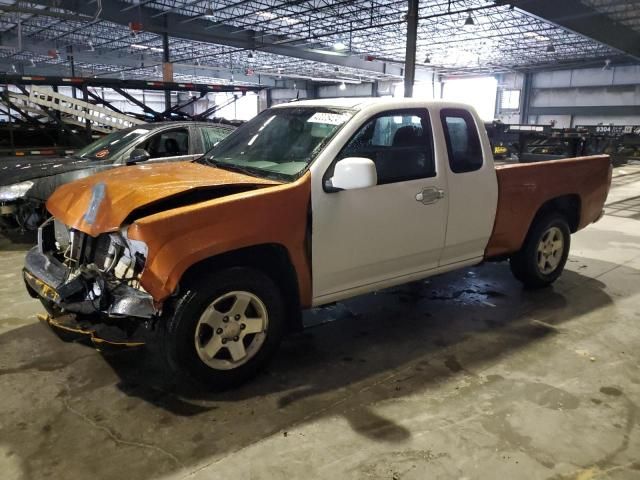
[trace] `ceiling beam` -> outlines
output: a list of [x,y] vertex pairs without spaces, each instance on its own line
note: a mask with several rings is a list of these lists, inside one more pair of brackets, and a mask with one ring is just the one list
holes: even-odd
[[[74,61],[76,65],[76,70],[83,69],[86,76],[93,75],[84,68],[81,64],[107,65],[121,67],[121,71],[133,71],[143,68],[161,67],[162,63],[156,58],[139,53],[132,54],[125,52],[116,53],[97,49],[95,51],[74,49]],[[251,83],[267,86],[274,86],[277,81],[273,77],[253,75],[249,76],[236,71],[232,72],[228,69],[214,66],[174,63],[174,73],[192,76],[211,77],[220,79]],[[68,63],[59,63],[55,64],[39,62],[33,67],[29,61],[9,57],[0,59],[0,69],[12,74],[11,65],[21,66],[25,73],[35,75],[41,74],[62,75],[71,75]],[[22,39],[22,50],[36,55],[47,56],[52,48],[51,43],[34,40],[28,37]],[[18,41],[14,34],[3,35],[3,44],[5,40],[10,46]],[[119,71],[107,73],[96,70],[95,75],[102,77],[114,77],[118,75]],[[60,51],[60,55],[64,57],[65,53]]]
[[527,13],[544,21],[552,23],[560,27],[592,39],[602,44],[618,50],[631,57],[635,62],[640,61],[640,34],[632,29],[618,22],[577,0],[495,0],[499,4],[510,4]]
[[[367,60],[356,55],[342,54],[335,52],[324,53],[322,46],[294,45],[297,40],[280,35],[265,34],[249,30],[241,30],[236,26],[212,22],[203,18],[184,15],[171,11],[161,16],[157,15],[159,10],[143,6],[137,6],[134,11],[129,11],[132,4],[119,0],[111,0],[104,3],[99,19],[115,23],[127,27],[131,21],[141,22],[144,31],[160,34],[167,33],[172,37],[251,50],[257,50],[285,56],[363,70],[374,73],[402,76],[403,66],[373,59]],[[86,16],[95,15],[95,6],[84,0],[55,0],[55,6]],[[31,3],[47,6],[52,6],[51,0],[31,0]]]

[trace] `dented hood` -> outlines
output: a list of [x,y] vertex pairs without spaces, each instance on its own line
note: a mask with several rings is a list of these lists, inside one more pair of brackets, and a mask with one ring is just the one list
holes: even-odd
[[[59,187],[49,199],[46,207],[52,215],[67,225],[93,236],[106,232],[117,230],[134,211],[145,211],[149,214],[153,213],[152,206],[156,205],[162,210],[162,201],[181,198],[188,204],[250,189],[261,186],[278,185],[278,182],[191,162],[178,162],[151,165],[127,166],[94,175]],[[180,203],[168,203],[166,208],[176,208]],[[209,195],[187,196],[209,191]]]

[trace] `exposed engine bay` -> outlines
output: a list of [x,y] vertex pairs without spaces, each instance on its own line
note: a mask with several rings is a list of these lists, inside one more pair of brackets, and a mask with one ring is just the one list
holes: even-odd
[[152,297],[140,286],[140,277],[145,265],[147,248],[143,242],[128,239],[126,227],[117,232],[102,234],[95,238],[76,230],[70,229],[58,220],[50,219],[41,226],[38,232],[38,245],[27,253],[24,276],[31,295],[43,297],[64,312],[89,315],[99,315],[114,318],[132,317],[149,318],[158,313]]

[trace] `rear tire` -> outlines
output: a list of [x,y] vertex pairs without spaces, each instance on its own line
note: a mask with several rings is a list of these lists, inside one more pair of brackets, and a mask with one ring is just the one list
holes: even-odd
[[568,257],[570,246],[570,231],[567,221],[562,215],[555,213],[549,213],[538,218],[532,226],[520,251],[513,255],[510,259],[510,265],[513,275],[528,288],[542,288],[551,284],[561,275]]
[[239,384],[256,375],[274,355],[284,333],[285,321],[285,309],[281,293],[273,280],[261,271],[244,267],[235,267],[214,272],[189,283],[186,290],[165,312],[164,350],[169,364],[174,371],[209,387],[214,390],[223,390]]

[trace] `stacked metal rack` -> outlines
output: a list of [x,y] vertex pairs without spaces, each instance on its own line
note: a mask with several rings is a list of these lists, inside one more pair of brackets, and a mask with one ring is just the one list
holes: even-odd
[[491,140],[494,156],[498,160],[529,162],[597,154],[609,154],[616,165],[632,161],[640,161],[640,126],[636,125],[615,126],[611,125],[577,126],[573,128],[555,128],[551,125],[538,125],[504,124],[497,122],[486,124],[487,131]]
[[[224,122],[224,120],[212,118],[220,109],[234,102],[248,92],[257,92],[265,88],[260,86],[245,86],[225,84],[206,84],[116,79],[9,75],[0,73],[0,114],[6,118],[6,122],[0,122],[0,156],[43,155],[58,155],[83,146],[92,141],[94,137],[114,130],[146,122],[177,120],[206,120]],[[164,111],[156,111],[132,94],[131,91],[191,92],[189,99],[181,103],[167,106]],[[216,105],[196,115],[185,112],[184,108],[203,98],[209,93],[220,93],[224,92],[235,94],[225,103]],[[109,89],[140,108],[145,113],[139,114],[124,112],[91,90],[95,87]],[[74,95],[70,97],[59,93],[59,87],[73,87]]]

